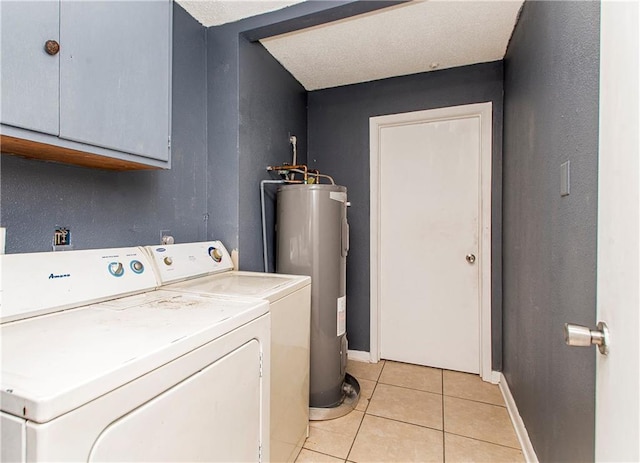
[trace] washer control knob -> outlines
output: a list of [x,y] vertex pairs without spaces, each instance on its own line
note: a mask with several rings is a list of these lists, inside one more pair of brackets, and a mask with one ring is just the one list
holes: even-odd
[[164,258],[163,261],[165,264],[165,265],[169,266],[172,265],[173,261],[171,257],[168,256]]
[[132,270],[136,273],[139,274],[143,272],[144,270],[144,266],[141,262],[137,260],[133,260],[130,265]]
[[214,247],[210,247],[209,250],[209,254],[212,259],[216,262],[221,262],[223,256],[221,251],[218,249]]
[[122,276],[124,273],[124,268],[121,262],[111,262],[108,267],[109,272],[113,275],[113,276],[118,277]]

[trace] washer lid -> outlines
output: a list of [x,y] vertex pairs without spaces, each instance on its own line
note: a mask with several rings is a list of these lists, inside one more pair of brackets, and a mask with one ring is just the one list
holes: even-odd
[[166,286],[163,289],[192,292],[202,294],[213,294],[244,297],[254,297],[274,302],[303,287],[311,284],[311,278],[306,276],[250,272],[235,271],[202,277]]
[[268,312],[268,303],[259,300],[226,298],[164,291],[160,290],[84,307],[4,324],[0,328],[2,351],[1,404],[2,411],[41,423],[45,422],[74,409],[228,332]]

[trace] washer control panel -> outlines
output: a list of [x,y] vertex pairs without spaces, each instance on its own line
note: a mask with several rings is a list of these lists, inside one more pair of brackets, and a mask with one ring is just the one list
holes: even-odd
[[160,284],[165,284],[214,273],[233,270],[233,265],[230,255],[220,241],[212,241],[156,246],[149,246],[145,248],[153,262],[160,279]]
[[124,295],[153,289],[158,285],[153,271],[148,271],[151,261],[142,248],[112,248],[110,249],[78,250],[70,251],[0,255],[0,264],[3,270],[1,317],[3,322],[20,319],[83,305],[93,302],[115,298]]

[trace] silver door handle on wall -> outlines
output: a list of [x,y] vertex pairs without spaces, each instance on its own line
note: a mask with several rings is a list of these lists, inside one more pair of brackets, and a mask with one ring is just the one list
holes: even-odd
[[610,339],[608,327],[605,322],[598,322],[596,330],[591,330],[584,326],[565,323],[564,327],[565,341],[568,346],[586,346],[597,345],[602,355],[608,355]]
[[475,261],[476,260],[476,256],[473,254],[467,254],[466,256],[466,260],[469,264],[473,264]]

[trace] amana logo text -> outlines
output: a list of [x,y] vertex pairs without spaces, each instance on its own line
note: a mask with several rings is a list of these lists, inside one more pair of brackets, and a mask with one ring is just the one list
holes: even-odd
[[72,276],[69,274],[54,274],[52,272],[48,278],[51,279],[66,278]]

